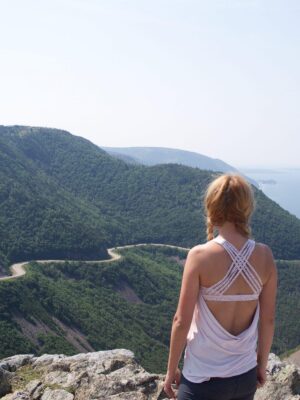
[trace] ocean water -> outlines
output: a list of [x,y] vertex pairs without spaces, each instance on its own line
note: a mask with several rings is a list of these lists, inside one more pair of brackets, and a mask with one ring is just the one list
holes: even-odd
[[240,170],[259,184],[259,188],[270,198],[279,204],[283,208],[287,210],[292,214],[300,218],[300,168],[291,168],[269,169],[256,169],[244,168]]

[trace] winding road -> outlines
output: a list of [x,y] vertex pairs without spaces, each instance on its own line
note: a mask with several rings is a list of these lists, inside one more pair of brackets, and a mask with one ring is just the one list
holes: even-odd
[[[159,243],[140,243],[138,244],[134,244],[115,247],[107,249],[108,255],[109,253],[110,259],[100,260],[87,261],[81,260],[35,260],[36,262],[41,263],[60,263],[70,261],[70,262],[74,261],[79,262],[77,261],[82,261],[86,263],[107,263],[112,262],[121,258],[123,256],[116,252],[117,250],[126,248],[142,246],[147,245],[161,246],[179,249],[187,251],[190,249],[188,248],[182,247],[174,245],[163,244]],[[10,267],[11,274],[13,275],[0,277],[0,281],[15,279],[25,275],[26,271],[25,266],[34,260],[30,261],[26,261],[12,264]],[[300,365],[300,351],[298,350],[285,359],[290,360],[297,365]]]
[[142,246],[148,245],[161,246],[179,249],[184,250],[189,250],[189,248],[182,247],[174,245],[163,244],[159,243],[140,243],[138,244],[134,244],[115,247],[107,249],[107,251],[111,258],[110,259],[100,260],[87,261],[81,260],[34,260],[15,263],[10,266],[10,270],[12,275],[0,277],[0,281],[15,279],[25,275],[26,271],[25,266],[31,262],[34,261],[38,263],[60,263],[69,261],[70,262],[76,262],[81,261],[87,263],[105,263],[112,262],[123,257],[115,251],[126,248]]

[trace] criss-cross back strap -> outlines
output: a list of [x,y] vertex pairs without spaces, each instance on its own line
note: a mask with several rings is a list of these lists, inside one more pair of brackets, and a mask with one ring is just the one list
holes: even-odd
[[[242,274],[245,279],[252,290],[254,294],[258,295],[260,293],[262,286],[262,282],[259,276],[256,271],[253,267],[248,260],[251,254],[255,247],[255,241],[248,239],[244,245],[241,250],[237,250],[231,243],[222,238],[215,238],[214,240],[220,243],[226,250],[232,258],[232,263],[229,269],[224,277],[218,282],[205,290],[205,294],[210,295],[220,295],[222,296],[239,274]],[[250,295],[246,295],[247,297],[252,296]]]
[[255,247],[255,242],[252,240],[248,240],[247,246],[244,248],[246,249],[245,254],[240,254],[242,253],[236,251],[235,247],[230,243],[226,241],[224,243],[224,247],[230,255],[233,261],[234,266],[238,269],[237,275],[241,273],[253,291],[255,293],[259,293],[261,289],[262,283],[260,277],[257,273],[253,266],[250,264],[248,260]]

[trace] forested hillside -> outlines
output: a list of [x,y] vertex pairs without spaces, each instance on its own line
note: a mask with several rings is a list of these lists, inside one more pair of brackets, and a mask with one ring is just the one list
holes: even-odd
[[74,199],[74,196],[36,166],[17,145],[13,136],[2,134],[0,129],[0,255],[2,264],[23,259],[28,260],[32,258],[99,258],[107,256],[105,238],[102,234],[104,223],[99,216],[98,210],[90,204],[78,199]]
[[[167,362],[171,325],[178,301],[183,267],[186,255],[186,251],[165,247],[144,246],[119,250],[124,257],[111,263],[94,265],[81,262],[45,265],[32,264],[25,276],[14,281],[0,282],[0,358],[17,353],[34,352],[40,354],[47,352],[72,354],[84,351],[126,348],[134,351],[143,366],[149,371],[165,373]],[[279,261],[278,265],[279,277],[279,289],[275,336],[272,351],[279,354],[300,344],[300,323],[299,319],[300,305],[299,291],[300,287],[300,261]]]
[[[132,165],[111,156],[87,140],[64,131],[52,129],[23,127],[2,127],[0,132],[0,255],[2,264],[7,266],[11,261],[41,258],[97,258],[106,256],[105,248],[116,245],[143,242],[156,242],[181,245],[187,248],[206,240],[202,196],[207,185],[217,174],[212,171],[204,171],[177,164],[155,165],[157,166]],[[270,245],[276,258],[287,259],[300,259],[300,221],[254,187],[257,203],[257,207],[252,219],[253,235],[256,241],[263,241]]]

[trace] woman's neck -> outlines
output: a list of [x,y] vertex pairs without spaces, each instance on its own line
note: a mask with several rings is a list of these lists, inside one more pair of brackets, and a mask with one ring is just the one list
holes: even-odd
[[238,243],[243,239],[246,237],[244,236],[239,232],[237,230],[234,223],[226,221],[222,226],[216,226],[216,228],[218,231],[219,235],[223,237],[225,239],[232,242],[236,242]]

